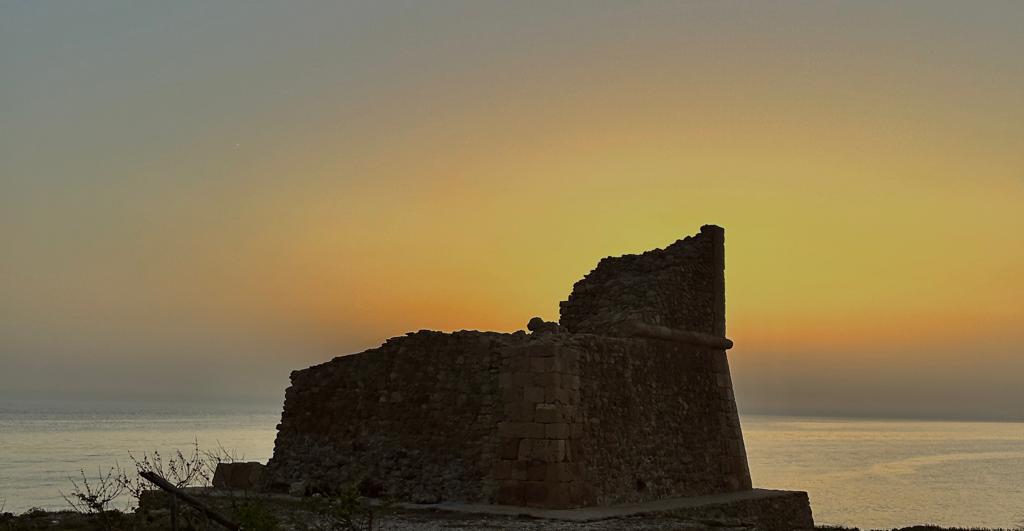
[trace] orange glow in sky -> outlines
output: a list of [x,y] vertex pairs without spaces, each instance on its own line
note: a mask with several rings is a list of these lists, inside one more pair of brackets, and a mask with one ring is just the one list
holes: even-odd
[[[290,369],[377,344],[386,337],[419,328],[520,330],[533,315],[556,320],[559,302],[600,257],[662,247],[710,222],[726,228],[728,326],[737,377],[756,407],[759,371],[778,363],[810,360],[826,375],[856,359],[898,359],[903,368],[933,360],[978,360],[1013,371],[1024,351],[1024,66],[1019,4],[852,3],[736,5],[693,3],[605,6],[567,2],[539,12],[514,4],[323,6],[296,14],[271,4],[240,11],[188,4],[115,9],[102,3],[55,11],[33,2],[0,8],[0,66],[7,75],[0,98],[0,237],[3,244],[0,355],[26,372],[128,366],[135,360],[174,355],[256,365],[273,397]],[[0,384],[46,392],[43,376]],[[979,386],[1001,385],[976,374]]]

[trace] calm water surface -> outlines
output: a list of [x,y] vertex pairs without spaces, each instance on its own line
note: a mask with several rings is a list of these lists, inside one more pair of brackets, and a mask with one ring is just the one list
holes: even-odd
[[948,526],[971,526],[1013,528],[1024,526],[1024,423],[998,423],[894,420],[826,419],[746,416],[742,419],[752,477],[756,487],[808,490],[816,523],[840,524],[871,529],[926,523]]
[[202,449],[215,450],[219,445],[248,460],[266,461],[272,454],[276,425],[280,419],[279,406],[173,404],[175,405],[30,401],[0,401],[0,505],[6,500],[6,511],[20,512],[32,507],[55,509],[68,507],[59,494],[62,489],[66,494],[71,485],[67,476],[77,476],[82,468],[89,477],[95,477],[99,470],[105,472],[115,463],[131,469],[128,451],[136,454],[158,450],[166,457],[177,448],[190,452],[195,440]]
[[[1024,423],[998,423],[794,418],[746,415],[742,418],[751,472],[757,487],[808,490],[817,522],[873,528],[888,528],[927,522],[950,526],[978,526],[1012,528],[1024,525]],[[67,477],[82,468],[93,474],[117,461],[127,465],[127,452],[189,448],[195,438],[204,449],[223,445],[250,460],[266,461],[271,454],[280,406],[202,406],[0,401],[0,504],[6,499],[6,511],[21,512],[31,507],[62,508],[59,490],[68,491]]]

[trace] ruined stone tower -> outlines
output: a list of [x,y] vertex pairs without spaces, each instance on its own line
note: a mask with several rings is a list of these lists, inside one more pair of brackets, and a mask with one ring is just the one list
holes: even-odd
[[752,488],[726,356],[724,279],[724,230],[704,225],[699,233],[656,251],[601,260],[561,305],[560,325],[531,323],[532,334],[465,331],[450,333],[422,331],[387,340],[381,347],[294,372],[267,475],[272,487],[297,491],[333,490],[359,479],[401,500],[419,502],[456,501],[565,508],[732,492]]

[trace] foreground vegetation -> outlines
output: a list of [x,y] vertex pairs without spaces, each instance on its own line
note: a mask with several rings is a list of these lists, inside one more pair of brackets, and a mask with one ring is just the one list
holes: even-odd
[[[388,512],[390,505],[364,497],[356,488],[346,489],[330,497],[322,496],[302,498],[230,491],[217,491],[206,488],[185,489],[212,509],[248,531],[268,531],[285,530],[306,531],[323,530],[372,531],[377,529],[382,515]],[[225,529],[201,512],[183,502],[178,505],[177,512],[172,515],[169,496],[161,492],[144,489],[142,496],[131,510],[100,509],[98,505],[88,507],[74,501],[70,510],[52,511],[33,509],[19,515],[8,513],[0,514],[0,531],[51,529],[86,531],[140,531],[172,529],[172,517],[177,519],[177,529],[198,531]]]
[[[5,511],[0,497],[0,531],[46,530],[93,531],[152,531],[173,529],[172,519],[180,531],[200,531],[225,529],[188,504],[179,504],[176,512],[170,509],[170,497],[141,478],[140,472],[153,472],[169,481],[174,487],[184,489],[215,511],[247,531],[312,531],[323,530],[356,531],[460,529],[581,531],[660,530],[681,530],[752,531],[740,522],[685,522],[655,515],[582,523],[532,519],[526,516],[491,516],[418,510],[401,510],[389,502],[370,498],[377,495],[366,482],[303,498],[252,492],[215,490],[211,488],[217,464],[241,460],[220,446],[213,451],[202,451],[196,442],[188,452],[177,451],[167,458],[156,452],[128,456],[129,467],[114,466],[90,476],[83,471],[76,477],[69,478],[69,487],[60,493],[69,508],[63,511],[48,511],[36,508],[17,515]],[[893,531],[1011,531],[976,528],[945,528],[926,525],[900,528]],[[821,531],[861,531],[855,528],[820,526]],[[1012,531],[1024,531],[1023,525]]]
[[175,488],[187,490],[209,507],[248,531],[269,531],[284,529],[300,531],[319,530],[372,531],[389,504],[370,500],[358,485],[343,487],[334,492],[307,498],[276,497],[248,491],[218,491],[211,488],[218,464],[241,461],[240,457],[220,446],[212,451],[203,451],[195,441],[188,451],[177,450],[167,458],[156,451],[137,455],[128,452],[128,468],[116,464],[91,476],[81,469],[78,476],[68,478],[69,487],[59,492],[69,508],[60,512],[34,508],[18,515],[3,511],[3,502],[0,498],[0,531],[51,529],[93,531],[172,530],[172,518],[180,531],[224,529],[201,512],[185,503],[179,503],[176,512],[170,509],[170,497],[142,478],[140,473],[151,472],[165,479]]
[[[330,498],[287,499],[234,493],[227,495],[200,495],[207,505],[248,531],[268,531],[285,530],[306,531],[323,530],[372,531],[380,528],[377,524],[384,509],[356,495],[342,495]],[[97,531],[151,531],[172,529],[170,508],[138,508],[128,511],[114,509],[98,512],[72,510],[62,511],[48,511],[33,509],[19,515],[8,513],[0,514],[0,531],[43,530]],[[199,531],[225,529],[186,504],[179,504],[177,518],[178,529]]]

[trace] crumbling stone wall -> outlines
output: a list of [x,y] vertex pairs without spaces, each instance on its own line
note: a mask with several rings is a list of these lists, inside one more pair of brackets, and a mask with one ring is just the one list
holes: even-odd
[[561,315],[560,324],[572,332],[592,333],[604,335],[631,335],[624,329],[632,321],[725,337],[724,260],[724,231],[719,227],[705,224],[697,236],[689,236],[666,247],[639,254],[603,258],[596,268],[575,284],[568,299],[560,303]]
[[724,240],[721,228],[705,225],[699,235],[681,240],[660,251],[604,260],[578,284],[562,307],[561,326],[532,319],[529,328],[534,333],[420,332],[388,340],[383,346],[293,373],[272,458],[265,473],[270,486],[299,492],[330,491],[362,479],[378,490],[407,502],[460,501],[561,508],[728,492],[751,488],[725,351],[732,343],[724,338]]
[[267,474],[271,488],[302,493],[337,490],[362,480],[373,490],[380,490],[403,500],[430,502],[442,500],[484,501],[493,498],[494,485],[489,478],[497,450],[498,436],[496,425],[504,418],[498,382],[502,360],[500,352],[507,344],[525,341],[526,335],[471,332],[443,333],[423,331],[391,339],[380,347],[358,354],[338,357],[326,363],[293,373]]

